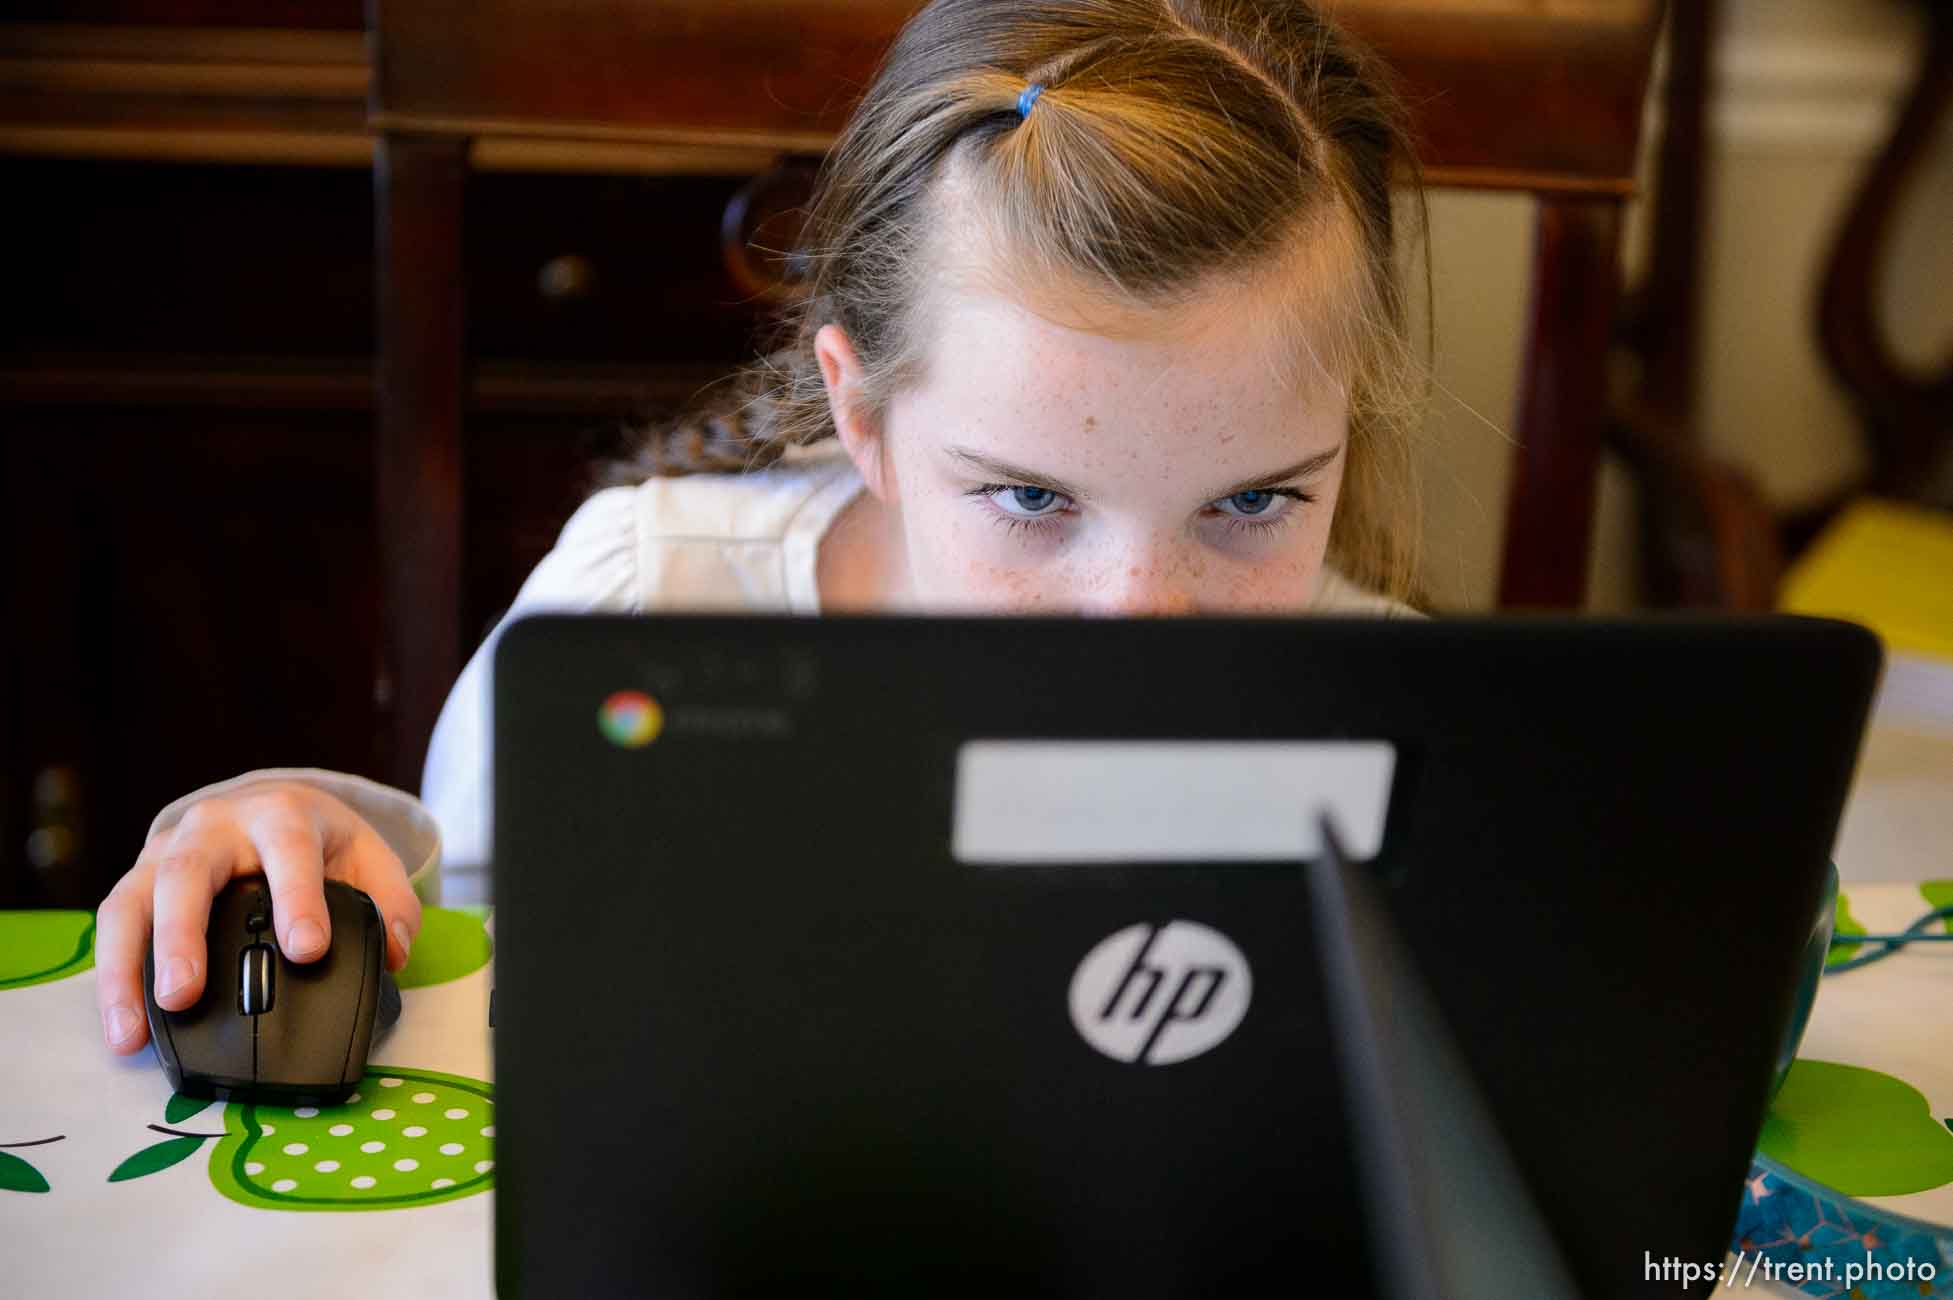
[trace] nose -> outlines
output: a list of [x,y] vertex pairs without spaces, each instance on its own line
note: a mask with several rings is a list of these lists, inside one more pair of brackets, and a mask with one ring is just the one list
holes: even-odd
[[1114,566],[1106,577],[1095,583],[1086,583],[1080,611],[1083,615],[1104,617],[1168,616],[1191,614],[1197,611],[1198,605],[1187,577],[1166,560],[1142,560],[1125,561]]

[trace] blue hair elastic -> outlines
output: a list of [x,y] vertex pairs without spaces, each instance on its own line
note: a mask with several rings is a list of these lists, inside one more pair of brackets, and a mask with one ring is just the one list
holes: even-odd
[[1046,88],[1042,83],[1034,83],[1029,85],[1020,94],[1017,101],[1017,110],[1021,118],[1027,118],[1032,108]]

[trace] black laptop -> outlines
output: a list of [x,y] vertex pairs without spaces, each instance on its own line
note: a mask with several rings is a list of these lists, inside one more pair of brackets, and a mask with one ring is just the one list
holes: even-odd
[[1852,625],[1805,619],[1487,620],[896,618],[531,616],[506,629],[494,663],[493,870],[497,909],[498,1291],[510,1296],[1192,1296],[1484,1294],[1677,1295],[1645,1260],[1724,1258],[1880,662],[1876,640]]

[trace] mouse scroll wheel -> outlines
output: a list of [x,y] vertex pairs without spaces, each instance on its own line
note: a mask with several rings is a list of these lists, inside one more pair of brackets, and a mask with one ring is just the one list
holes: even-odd
[[274,999],[274,976],[276,964],[272,947],[263,943],[254,943],[242,951],[239,985],[239,1012],[249,1016],[271,1011]]

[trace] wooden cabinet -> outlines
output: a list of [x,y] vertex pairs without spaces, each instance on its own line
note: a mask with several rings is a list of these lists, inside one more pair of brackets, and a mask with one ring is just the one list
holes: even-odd
[[[133,127],[126,146],[61,149],[28,130],[49,116],[14,96],[0,130],[0,171],[12,196],[10,294],[0,321],[0,461],[7,557],[0,574],[0,906],[93,906],[133,860],[153,813],[176,794],[256,765],[319,765],[378,775],[389,699],[380,653],[380,566],[374,523],[374,213],[371,171],[326,149],[278,159],[278,128],[258,136],[258,159],[163,141],[150,157]],[[728,201],[753,172],[580,171],[482,170],[469,179],[466,244],[471,354],[477,359],[467,426],[463,626],[479,639],[585,493],[594,461],[617,450],[630,424],[670,409],[749,354],[759,310],[724,267],[719,229]]]

